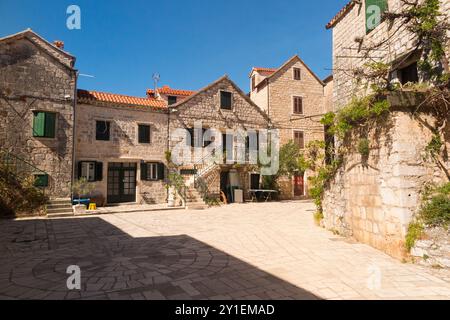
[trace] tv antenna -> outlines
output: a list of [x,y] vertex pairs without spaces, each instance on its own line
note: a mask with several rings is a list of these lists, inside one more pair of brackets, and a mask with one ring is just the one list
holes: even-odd
[[154,85],[154,89],[155,95],[158,95],[157,88],[158,90],[158,83],[160,80],[160,74],[158,73],[154,73],[153,75]]

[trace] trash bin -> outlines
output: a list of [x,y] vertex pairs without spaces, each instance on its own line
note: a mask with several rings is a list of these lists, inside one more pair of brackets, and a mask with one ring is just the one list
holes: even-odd
[[239,189],[235,189],[234,192],[234,202],[237,203],[242,203],[244,202],[243,195],[243,190]]

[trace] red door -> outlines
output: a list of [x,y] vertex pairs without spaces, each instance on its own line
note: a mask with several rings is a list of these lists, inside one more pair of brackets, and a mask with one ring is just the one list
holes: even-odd
[[294,196],[296,197],[303,196],[304,194],[304,178],[303,174],[295,174],[293,180],[294,178]]

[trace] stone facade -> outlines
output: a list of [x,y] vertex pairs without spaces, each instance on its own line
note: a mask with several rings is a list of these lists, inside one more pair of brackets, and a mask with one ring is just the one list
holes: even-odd
[[[391,62],[401,60],[416,47],[416,40],[413,34],[406,29],[398,20],[391,27],[387,20],[383,22],[366,35],[365,10],[365,1],[350,1],[349,11],[344,14],[341,14],[334,24],[329,24],[326,28],[332,28],[333,34],[333,70],[334,88],[333,99],[335,107],[338,108],[346,104],[353,95],[366,93],[367,89],[363,89],[357,83],[352,71],[368,62],[380,61],[385,62]],[[401,7],[401,0],[388,0],[388,7],[390,12],[397,12]],[[446,0],[441,0],[441,12],[448,14],[442,18],[449,20],[450,2]],[[371,60],[363,58],[365,48],[369,48],[378,43],[384,43],[380,47],[370,53]],[[449,56],[450,48],[450,43],[447,47],[447,56]],[[410,62],[409,60],[404,60],[406,64]]]
[[[303,131],[305,147],[310,142],[316,140],[324,141],[324,128],[319,122],[321,115],[325,112],[324,101],[324,84],[309,68],[298,56],[294,56],[278,69],[272,69],[254,68],[250,75],[251,83],[251,88],[250,97],[259,107],[267,113],[274,127],[280,130],[280,145],[285,144],[294,139],[294,131]],[[294,182],[282,177],[279,181],[279,186],[282,192],[282,198],[289,199],[294,198]],[[294,114],[294,97],[302,97],[303,114]],[[307,178],[311,173],[307,171],[304,177],[304,188],[303,195],[307,195]],[[294,68],[300,69],[301,75],[300,80],[294,80]]]
[[[94,161],[103,163],[102,180],[95,182],[95,192],[102,194],[107,200],[108,174],[108,167],[110,163],[135,163],[137,168],[136,176],[137,180],[136,187],[136,202],[140,202],[144,193],[149,193],[153,203],[166,203],[167,195],[164,180],[149,181],[141,179],[141,162],[166,163],[165,152],[167,148],[168,139],[167,125],[168,117],[165,109],[153,109],[148,107],[100,102],[85,101],[81,98],[76,109],[77,116],[76,121],[75,163],[82,161]],[[110,121],[110,141],[105,141],[96,140],[96,121]],[[150,125],[150,143],[138,143],[138,128],[140,124]],[[78,166],[76,166],[76,172],[78,177]]]
[[[171,134],[177,129],[181,129],[194,128],[196,123],[201,123],[203,128],[210,128],[225,133],[229,130],[251,130],[268,129],[269,124],[267,115],[255,105],[226,75],[205,88],[181,102],[174,105],[170,115],[170,130]],[[203,177],[207,183],[209,192],[213,194],[220,194],[220,173],[229,171],[236,167],[241,177],[240,185],[244,188],[248,187],[247,181],[245,173],[249,166],[245,164],[241,165],[223,164],[214,168]],[[231,110],[221,109],[220,104],[220,91],[230,92],[232,95],[232,106]],[[182,143],[183,138],[179,137],[171,136],[170,141],[170,149],[173,150],[177,144]],[[182,167],[187,169],[194,167],[190,165]],[[191,158],[195,162],[202,159]],[[247,197],[247,188],[244,193]]]
[[[12,36],[0,39],[0,148],[9,152],[25,160],[37,168],[47,173],[49,178],[49,184],[45,191],[50,197],[57,198],[69,197],[71,193],[73,146],[74,101],[76,82],[76,71],[73,69],[75,58],[41,38],[30,29]],[[33,111],[44,111],[56,114],[55,133],[54,138],[42,138],[34,137],[33,130]]]
[[[424,158],[425,148],[431,140],[433,133],[429,128],[436,121],[425,107],[413,117],[410,111],[415,109],[418,103],[417,96],[407,92],[388,96],[392,111],[387,120],[376,125],[367,135],[370,142],[370,155],[366,158],[359,154],[357,147],[359,139],[356,132],[353,137],[343,142],[350,150],[345,156],[344,163],[326,190],[323,203],[325,226],[382,250],[395,257],[404,257],[406,253],[404,245],[407,228],[417,211],[421,201],[420,193],[426,182],[440,183],[446,180],[445,174],[433,162]],[[353,1],[326,27],[333,28],[333,63],[334,107],[337,111],[348,102],[351,97],[371,93],[357,83],[351,71],[373,60],[363,59],[364,49],[386,40],[382,46],[371,53],[375,61],[396,62],[410,54],[412,58],[405,59],[405,63],[411,63],[416,56],[410,53],[415,46],[415,37],[401,25],[388,26],[387,22],[383,22],[366,35],[365,12],[365,3]],[[388,0],[389,12],[399,10],[400,0]],[[445,140],[448,149],[450,145],[450,129],[447,124]],[[443,12],[448,13],[449,1],[442,1],[445,6]],[[450,161],[443,164],[449,170]],[[399,28],[398,34],[392,33]]]

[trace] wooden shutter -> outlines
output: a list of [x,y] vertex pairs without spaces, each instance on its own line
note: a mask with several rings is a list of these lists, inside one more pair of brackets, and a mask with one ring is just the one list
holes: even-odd
[[[366,16],[365,20],[366,26],[366,34],[367,34],[377,27],[381,22],[382,20],[382,14],[388,9],[388,5],[387,0],[366,0],[365,3],[365,8]],[[379,11],[380,17],[375,17],[378,13]],[[374,23],[375,21],[379,21],[378,23]]]
[[165,178],[165,165],[163,163],[159,163],[157,164],[158,170],[158,180],[164,180]]
[[103,179],[103,163],[101,162],[96,162],[95,167],[95,181],[102,181]]
[[33,125],[33,136],[36,137],[44,137],[45,133],[45,113],[43,112],[34,112]]
[[49,138],[53,138],[55,137],[56,123],[56,114],[54,113],[45,113],[45,137]]
[[296,144],[302,149],[304,148],[304,133],[300,131],[295,131],[294,134],[294,139]]
[[141,180],[144,181],[148,180],[148,164],[146,163],[141,163],[140,169],[141,171]]
[[294,97],[294,113],[297,114],[302,114],[303,112],[303,110],[302,97]]
[[81,179],[82,175],[82,164],[83,162],[81,161],[79,162],[78,163],[78,174],[77,176],[79,181]]

